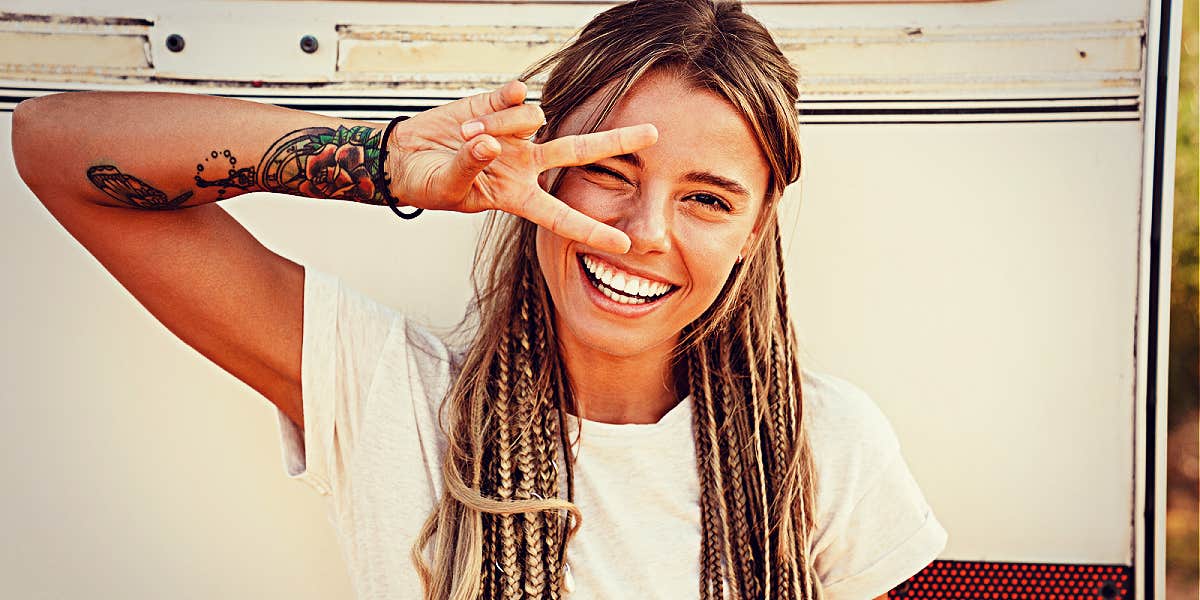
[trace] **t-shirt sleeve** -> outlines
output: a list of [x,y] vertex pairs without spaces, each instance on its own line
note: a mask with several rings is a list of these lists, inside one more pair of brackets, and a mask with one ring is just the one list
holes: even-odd
[[825,376],[819,400],[822,404],[816,426],[824,428],[813,441],[815,453],[826,453],[818,458],[818,470],[825,468],[818,481],[825,489],[818,492],[818,534],[814,544],[814,563],[823,588],[825,600],[863,600],[876,598],[899,585],[926,567],[944,550],[949,535],[936,518],[902,454],[898,438],[885,415],[865,392],[843,380]]
[[342,284],[339,278],[305,266],[302,364],[301,369],[304,427],[303,433],[282,411],[277,409],[284,466],[288,477],[304,482],[322,495],[330,495],[335,484],[334,470],[344,465],[346,436],[354,434],[363,403],[369,392],[394,326],[403,324],[403,319],[396,311]]

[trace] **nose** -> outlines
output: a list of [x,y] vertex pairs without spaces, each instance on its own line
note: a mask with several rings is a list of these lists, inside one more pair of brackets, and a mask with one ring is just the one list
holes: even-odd
[[658,191],[643,186],[636,197],[626,205],[626,209],[621,216],[616,225],[630,237],[631,243],[630,253],[665,253],[671,249],[673,210],[673,200],[665,190]]

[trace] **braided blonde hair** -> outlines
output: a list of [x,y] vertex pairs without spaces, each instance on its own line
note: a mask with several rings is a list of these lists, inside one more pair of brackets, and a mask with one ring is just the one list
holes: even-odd
[[[547,122],[542,137],[555,137],[569,113],[597,94],[606,94],[584,131],[595,130],[635,81],[652,70],[671,69],[695,88],[712,91],[727,100],[749,123],[768,163],[771,178],[752,249],[733,269],[718,297],[702,316],[685,327],[672,359],[677,381],[691,392],[701,495],[701,598],[777,598],[815,600],[822,596],[809,554],[814,508],[815,474],[806,434],[796,342],[789,318],[776,206],[784,188],[800,176],[797,75],[763,26],[734,3],[705,0],[637,0],[605,11],[592,20],[572,43],[528,70],[522,79],[550,70],[541,95]],[[489,219],[475,261],[474,336],[447,397],[443,415],[448,441],[443,467],[445,490],[411,552],[428,599],[559,598],[566,547],[583,519],[575,505],[567,415],[576,413],[569,380],[558,350],[553,305],[535,257],[536,224],[507,215],[494,213]]]

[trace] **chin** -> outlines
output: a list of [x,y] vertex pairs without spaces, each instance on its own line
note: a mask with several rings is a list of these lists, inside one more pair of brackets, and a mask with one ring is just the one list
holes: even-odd
[[631,358],[667,343],[672,343],[678,335],[652,339],[633,331],[624,331],[597,323],[573,323],[572,315],[560,315],[559,324],[571,330],[571,334],[578,344],[614,357]]

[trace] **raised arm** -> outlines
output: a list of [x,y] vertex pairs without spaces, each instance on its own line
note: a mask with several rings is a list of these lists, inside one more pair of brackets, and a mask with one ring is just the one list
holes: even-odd
[[66,93],[24,101],[14,110],[12,147],[20,175],[49,211],[142,305],[179,338],[278,405],[296,423],[302,425],[300,369],[303,305],[303,269],[266,248],[214,201],[258,190],[379,204],[382,200],[369,172],[378,167],[380,125],[341,120],[251,102],[196,95],[157,93]]
[[[378,175],[381,168],[390,174],[392,193],[405,204],[424,208],[465,211],[500,209],[524,216],[569,237],[619,252],[629,246],[625,234],[571,209],[538,189],[535,177],[543,170],[636,150],[654,142],[653,128],[630,128],[533,144],[527,138],[543,123],[539,108],[523,104],[525,85],[513,81],[503,88],[432,109],[398,125],[389,140],[381,140],[382,124],[336,119],[252,102],[186,94],[80,92],[54,95],[23,102],[14,110],[12,146],[20,176],[51,213],[141,304],[183,341],[268,398],[303,428],[300,369],[303,311],[303,268],[264,247],[216,202],[254,190],[383,205]],[[463,125],[482,119],[486,134]],[[387,165],[378,160],[383,143],[387,145]]]

